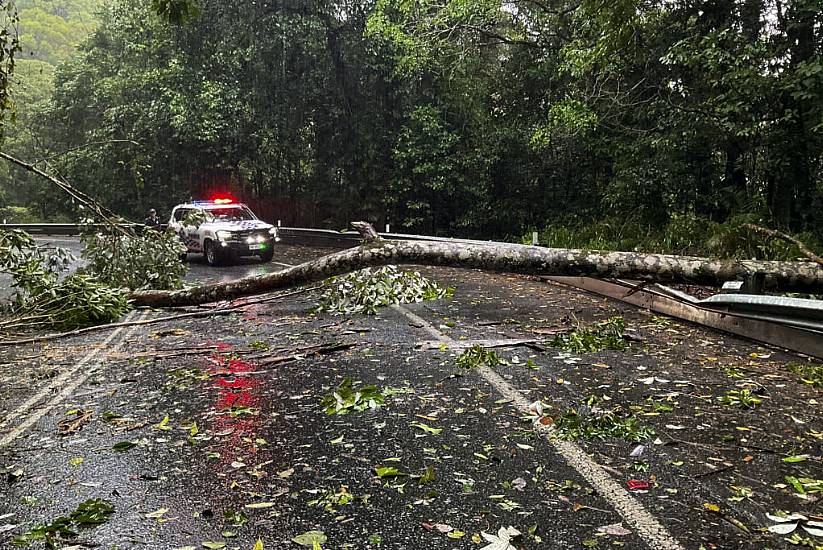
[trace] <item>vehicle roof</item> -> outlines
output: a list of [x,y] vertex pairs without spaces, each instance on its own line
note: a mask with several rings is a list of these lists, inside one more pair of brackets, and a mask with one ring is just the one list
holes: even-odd
[[185,207],[188,208],[200,208],[205,210],[223,208],[234,208],[247,207],[244,203],[235,202],[229,203],[216,203],[208,201],[196,201],[188,203],[180,204],[174,207],[174,209]]

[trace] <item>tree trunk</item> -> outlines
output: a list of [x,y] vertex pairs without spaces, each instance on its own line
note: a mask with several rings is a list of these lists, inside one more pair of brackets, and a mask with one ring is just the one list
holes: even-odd
[[369,239],[367,234],[367,240],[360,246],[342,251],[275,273],[244,278],[233,282],[209,284],[176,291],[135,291],[130,296],[136,306],[168,307],[193,305],[231,299],[314,282],[367,267],[391,264],[404,264],[452,267],[537,275],[587,276],[601,278],[622,278],[664,282],[715,285],[731,280],[740,280],[755,274],[764,274],[768,285],[788,291],[823,293],[823,267],[809,262],[790,262],[715,260],[693,257],[625,252],[590,251],[543,248],[531,246],[499,243],[466,243],[442,241],[389,241]]

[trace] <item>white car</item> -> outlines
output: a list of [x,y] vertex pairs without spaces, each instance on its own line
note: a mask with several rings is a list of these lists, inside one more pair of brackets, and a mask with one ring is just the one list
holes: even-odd
[[263,262],[268,262],[272,259],[274,251],[274,243],[278,241],[277,228],[258,219],[252,211],[245,204],[237,203],[230,199],[217,199],[208,201],[194,201],[176,206],[172,211],[168,226],[177,233],[187,248],[187,252],[182,258],[188,253],[202,253],[210,266],[219,265],[240,256],[259,256]]

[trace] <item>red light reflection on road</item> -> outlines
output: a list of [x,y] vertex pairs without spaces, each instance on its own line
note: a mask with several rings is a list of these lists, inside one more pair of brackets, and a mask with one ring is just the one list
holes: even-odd
[[250,467],[265,461],[263,454],[265,450],[256,440],[263,436],[259,433],[263,426],[263,419],[260,407],[262,400],[262,387],[260,379],[256,375],[247,376],[258,367],[254,364],[240,359],[226,357],[222,354],[230,351],[233,346],[223,343],[215,343],[217,351],[208,358],[210,379],[217,392],[213,407],[216,413],[213,417],[210,433],[217,435],[211,442],[210,449],[220,453],[219,464],[225,464],[237,460],[242,460]]

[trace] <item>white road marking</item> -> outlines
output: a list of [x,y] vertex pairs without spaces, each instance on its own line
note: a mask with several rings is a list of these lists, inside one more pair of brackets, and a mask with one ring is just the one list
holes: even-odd
[[[575,443],[551,437],[552,427],[537,427],[538,432],[545,438],[566,461],[568,465],[578,472],[615,510],[638,534],[654,550],[684,550],[680,544],[657,519],[653,516],[630,494],[595,462]],[[514,405],[523,412],[528,413],[530,403],[520,392],[489,367],[481,365],[477,372],[505,398],[511,400]],[[423,319],[402,306],[391,307],[413,322],[420,326],[440,342],[447,344],[455,341]]]
[[272,261],[269,263],[276,265],[288,268],[292,267],[296,267],[295,266],[294,264],[290,264],[279,262]]
[[[58,394],[37,410],[28,415],[26,419],[17,426],[12,429],[0,439],[0,447],[8,445],[57,405],[68,397],[78,387],[88,379],[105,360],[108,354],[116,352],[124,344],[126,340],[138,327],[134,326],[126,330],[122,338],[110,349],[106,348],[117,336],[124,332],[124,327],[120,327],[114,331],[97,347],[82,358],[74,367],[60,375],[47,386],[23,403],[4,420],[0,427],[3,428],[19,417],[25,414],[35,405],[59,388],[62,387]],[[93,360],[104,349],[103,357],[73,380],[69,381],[73,375],[77,373]],[[123,321],[130,321],[134,314],[132,310]],[[143,318],[147,316],[147,312],[142,314]]]

